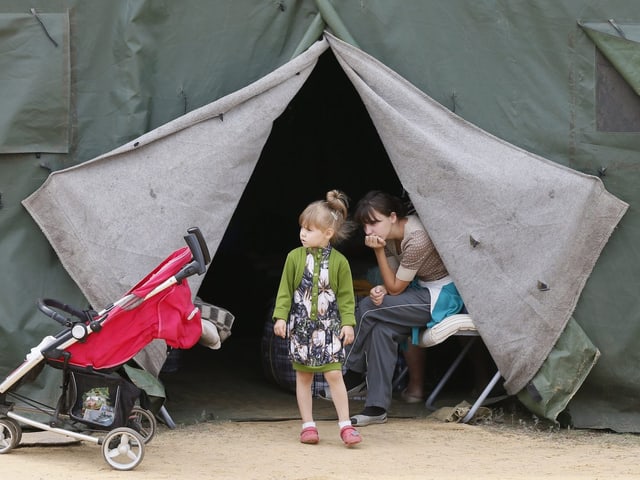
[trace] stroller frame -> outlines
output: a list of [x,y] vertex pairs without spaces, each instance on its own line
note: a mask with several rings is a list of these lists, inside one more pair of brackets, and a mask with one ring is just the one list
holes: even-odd
[[[67,350],[77,344],[86,342],[89,337],[100,332],[113,315],[138,308],[145,302],[172,287],[184,284],[182,295],[190,291],[186,279],[191,276],[204,274],[211,259],[204,239],[198,227],[191,227],[184,238],[187,246],[175,252],[165,262],[175,256],[181,261],[171,267],[176,271],[167,278],[153,279],[160,282],[149,291],[144,290],[144,296],[136,295],[136,287],[140,286],[154,274],[161,274],[164,262],[151,274],[125,295],[99,312],[84,310],[50,299],[38,299],[37,304],[39,310],[62,325],[64,329],[56,334],[47,336],[27,354],[24,361],[0,383],[0,454],[8,453],[21,442],[23,424],[36,429],[63,435],[78,440],[94,443],[101,446],[104,460],[115,470],[130,470],[136,467],[144,457],[145,445],[153,438],[156,428],[155,416],[144,407],[145,392],[137,388],[123,372],[124,363],[107,368],[96,368],[92,365],[73,365],[73,354]],[[46,364],[63,371],[62,393],[55,408],[27,398],[16,391],[20,385],[35,378]],[[82,399],[75,376],[81,377],[90,382],[94,377],[99,384],[110,384],[109,393],[99,389],[99,394],[114,396],[112,400],[114,405],[122,401],[124,405],[115,411],[112,405],[106,406],[105,397],[92,397],[91,401],[97,400],[104,417],[81,417],[73,409],[78,409]],[[11,399],[24,402],[29,407],[21,407],[24,411],[37,412],[51,416],[48,424],[18,413]],[[193,310],[188,312],[187,321],[200,321],[200,311],[192,304]],[[104,432],[105,436],[98,436],[87,433]],[[121,398],[121,391],[133,390]],[[85,425],[81,431],[75,424]],[[182,257],[189,260],[182,262]]]

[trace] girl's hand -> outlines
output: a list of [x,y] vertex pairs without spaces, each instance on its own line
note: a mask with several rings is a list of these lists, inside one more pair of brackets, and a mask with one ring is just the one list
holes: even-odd
[[340,337],[343,343],[343,345],[347,345],[351,344],[354,340],[354,330],[352,326],[343,326],[340,333]]
[[382,285],[378,285],[370,290],[370,297],[375,306],[379,306],[383,301],[384,297],[387,293],[386,288]]
[[284,339],[286,336],[286,324],[285,320],[281,319],[278,319],[274,324],[274,334]]
[[380,237],[376,235],[367,235],[369,236],[365,236],[365,246],[375,249],[382,248],[386,245],[386,241]]

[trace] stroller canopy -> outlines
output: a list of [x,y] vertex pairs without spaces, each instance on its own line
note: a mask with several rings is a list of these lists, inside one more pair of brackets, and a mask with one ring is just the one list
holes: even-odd
[[112,368],[124,364],[154,339],[164,339],[169,346],[176,348],[190,348],[199,340],[202,330],[200,311],[193,305],[191,292],[187,279],[173,285],[148,298],[146,296],[165,281],[179,272],[181,268],[191,260],[191,250],[187,247],[183,247],[169,256],[126,294],[132,294],[141,299],[134,308],[127,309],[116,306],[108,314],[102,325],[102,329],[88,336],[86,341],[73,344],[66,349],[71,354],[70,365],[100,369]]

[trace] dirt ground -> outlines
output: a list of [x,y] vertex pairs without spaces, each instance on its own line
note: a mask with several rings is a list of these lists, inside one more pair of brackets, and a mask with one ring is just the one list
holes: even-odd
[[[300,421],[295,396],[267,381],[256,366],[259,360],[241,362],[238,354],[256,349],[230,348],[213,352],[209,362],[199,362],[207,368],[198,371],[190,365],[175,373],[162,376],[168,393],[166,406],[176,425],[172,430],[160,422],[156,435],[145,447],[143,461],[132,471],[114,471],[104,460],[100,446],[90,442],[73,441],[62,435],[25,431],[21,445],[0,457],[0,478],[22,480],[71,480],[92,478],[153,480],[172,479],[234,479],[320,480],[337,478],[378,480],[397,479],[640,479],[640,435],[560,427],[546,420],[539,420],[511,398],[490,406],[491,415],[470,424],[443,421],[442,413],[467,396],[451,392],[451,399],[444,395],[435,414],[420,404],[408,404],[394,398],[387,424],[361,427],[363,443],[347,449],[339,438],[333,403],[318,399],[314,400],[314,412],[321,438],[318,445],[304,445],[299,442]],[[360,412],[364,401],[354,399],[350,404],[351,413]]]
[[409,419],[391,418],[387,424],[362,427],[363,443],[347,449],[339,439],[336,421],[324,420],[318,422],[321,439],[318,445],[302,445],[298,440],[300,425],[298,420],[241,422],[231,421],[214,421],[182,425],[172,430],[161,424],[155,437],[146,445],[144,459],[134,470],[122,472],[111,469],[104,460],[99,446],[85,442],[70,442],[64,437],[56,443],[47,443],[40,433],[25,433],[23,443],[11,452],[0,456],[0,471],[5,479],[74,479],[99,478],[103,480],[129,478],[154,480],[183,478],[196,479],[312,479],[317,480],[338,478],[361,479],[617,479],[640,478],[640,467],[637,456],[640,446],[640,437],[635,435],[564,429],[547,425],[504,419],[475,425],[443,422],[430,417]]

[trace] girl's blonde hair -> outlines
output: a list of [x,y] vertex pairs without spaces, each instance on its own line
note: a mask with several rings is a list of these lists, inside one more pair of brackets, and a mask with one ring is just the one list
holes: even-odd
[[330,244],[336,244],[348,238],[351,234],[357,225],[348,219],[348,213],[349,199],[345,193],[336,189],[328,191],[326,195],[326,200],[320,200],[313,202],[306,207],[299,217],[299,224],[301,227],[310,226],[325,230],[332,228],[334,233],[330,240]]

